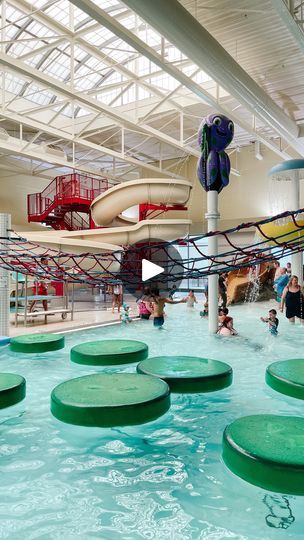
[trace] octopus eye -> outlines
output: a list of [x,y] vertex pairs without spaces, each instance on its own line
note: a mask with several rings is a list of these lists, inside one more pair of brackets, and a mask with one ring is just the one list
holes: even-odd
[[213,124],[217,126],[220,126],[222,122],[221,118],[219,117],[215,117],[213,120]]
[[233,123],[231,121],[228,123],[228,127],[229,131],[233,132]]

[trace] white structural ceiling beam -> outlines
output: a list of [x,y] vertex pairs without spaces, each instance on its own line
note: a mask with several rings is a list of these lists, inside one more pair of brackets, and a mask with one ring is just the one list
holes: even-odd
[[292,36],[301,49],[304,51],[304,33],[291,12],[289,11],[288,7],[284,1],[285,0],[271,0],[272,5],[278,14]]
[[71,101],[75,101],[92,111],[96,111],[103,114],[112,120],[115,124],[126,127],[131,130],[134,129],[148,135],[157,137],[160,141],[193,155],[199,155],[192,147],[185,146],[175,139],[154,129],[147,125],[141,124],[140,126],[124,115],[123,117],[120,111],[105,105],[81,92],[75,92],[70,86],[63,83],[36,69],[29,66],[10,56],[0,52],[0,63],[8,69],[17,72],[24,77],[29,78],[40,83],[45,86],[53,89],[56,94],[63,96],[67,96]]
[[[219,102],[199,84],[192,80],[174,65],[167,62],[150,47],[140,40],[117,21],[111,18],[107,13],[91,3],[91,16],[100,24],[108,28],[124,40],[132,45],[134,49],[143,54],[160,67],[161,71],[165,72],[172,76],[195,95],[203,102],[208,104],[217,111],[227,115],[237,124],[243,129],[283,159],[289,159],[293,156],[282,150],[277,146],[275,142],[258,132],[257,132],[254,126],[245,122],[236,114],[232,113]],[[65,27],[40,10],[32,11],[32,5],[23,0],[9,0],[11,4],[31,17],[60,35],[66,34],[70,40],[75,38],[81,47],[87,52],[98,58],[129,78],[131,72],[124,67],[117,64],[98,49],[81,38],[79,36],[91,31],[93,25],[88,26],[75,33]],[[143,77],[137,77],[137,81],[149,76],[149,73]],[[85,5],[80,8],[85,12]],[[146,83],[144,83],[146,87],[151,86]],[[115,27],[119,33],[115,32]]]
[[[140,53],[148,58],[166,72],[195,94],[201,100],[217,110],[217,111],[227,115],[238,125],[259,140],[278,155],[284,159],[289,159],[291,156],[287,153],[282,151],[271,141],[264,136],[260,135],[251,126],[244,122],[235,114],[233,114],[208,93],[202,86],[191,79],[172,64],[164,61],[162,57],[146,44],[103,10],[89,0],[69,0],[75,5],[81,9],[102,25],[110,30]],[[298,129],[295,123],[273,103],[270,97],[254,83],[263,95],[267,102],[272,102],[277,110],[283,115],[285,120],[290,123],[290,130],[296,134]],[[200,50],[199,62],[193,59],[189,54],[185,53],[188,57],[205,71],[208,72],[202,61],[206,54],[204,50]],[[165,26],[173,16],[173,13],[163,13],[161,6],[160,11]],[[284,138],[288,143],[293,144],[296,139],[284,131]],[[141,2],[141,0],[137,3],[143,6],[149,10],[154,2]],[[295,148],[300,155],[304,154],[304,145]],[[167,10],[167,1],[160,0],[160,4]],[[189,39],[191,43],[195,41],[190,29]],[[180,44],[176,38],[177,43],[172,42],[175,46],[181,50]],[[257,112],[254,108],[253,114],[258,116]],[[162,35],[166,36],[170,40],[165,31]],[[200,35],[195,37],[200,42]],[[249,80],[253,82],[251,78],[246,74]],[[220,83],[223,88],[225,88],[225,84]],[[129,5],[134,11],[138,10]],[[218,77],[214,76],[214,80],[218,80]],[[184,32],[181,22],[181,31]],[[283,136],[277,130],[279,136]],[[203,28],[197,23],[200,29]],[[215,39],[215,44],[219,46]],[[186,14],[190,15],[185,9]],[[128,5],[127,1],[123,3]],[[231,61],[233,59],[228,55]],[[232,96],[235,93],[230,92]]]
[[[150,164],[127,155],[125,152],[119,152],[80,138],[74,137],[66,132],[45,125],[35,120],[26,118],[15,113],[5,113],[0,110],[0,116],[8,120],[15,121],[29,127],[61,139],[65,141],[79,145],[90,150],[93,150],[111,157],[125,162],[135,167],[144,168],[158,174],[162,172],[161,168],[155,165]],[[77,169],[92,173],[92,170],[89,171],[81,167],[81,161],[77,161],[73,163],[61,158],[54,157],[41,152],[41,147],[39,152],[39,146],[31,144],[24,149],[20,143],[21,140],[10,137],[9,142],[0,140],[0,150],[9,151],[14,154],[19,154],[25,157],[58,165]],[[169,177],[178,178],[185,178],[172,172],[165,172]],[[97,174],[96,169],[94,174]]]
[[[288,30],[290,34],[298,46],[304,54],[304,42],[303,21],[298,22],[294,15],[291,13],[286,3],[282,0],[271,0],[272,5],[283,22]],[[304,138],[304,125],[300,123],[299,128],[299,136]]]
[[[298,140],[299,130],[297,125],[246,72],[190,13],[176,0],[154,0],[150,2],[139,0],[125,0],[124,3],[138,14],[162,35],[177,47],[215,80],[258,118],[273,129],[304,156],[304,144]],[[70,0],[76,5],[91,15],[93,3],[89,0]]]
[[[64,35],[61,41],[66,41],[72,43],[77,43],[88,55],[92,55],[100,60],[109,67],[131,80],[132,80],[153,94],[159,97],[163,98],[163,93],[152,85],[146,82],[143,77],[139,77],[129,70],[123,65],[118,63],[105,53],[102,53],[100,49],[91,44],[82,37],[100,27],[99,23],[95,23],[87,26],[75,32],[62,25],[40,10],[32,11],[32,6],[24,0],[9,0],[11,5],[13,5],[17,8],[20,9],[30,17],[36,20],[61,36]],[[18,59],[23,60],[35,54],[39,54],[39,49],[34,50]],[[48,50],[56,47],[58,43],[54,42],[53,44],[46,45],[44,48]],[[172,100],[170,101],[177,110],[182,109]],[[86,93],[98,93],[92,90]]]

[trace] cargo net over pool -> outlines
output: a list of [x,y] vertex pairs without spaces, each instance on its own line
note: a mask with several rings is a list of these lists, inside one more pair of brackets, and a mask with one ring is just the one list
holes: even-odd
[[[87,253],[75,254],[60,251],[30,242],[14,233],[9,237],[0,239],[0,266],[6,270],[47,279],[62,280],[72,283],[88,283],[92,285],[120,282],[132,284],[141,280],[141,262],[143,258],[148,259],[157,254],[157,263],[164,268],[164,272],[157,278],[158,282],[168,283],[185,279],[198,279],[212,274],[250,267],[292,255],[304,250],[304,222],[300,215],[304,213],[304,208],[297,211],[288,211],[258,222],[248,222],[224,231],[217,231],[182,240],[182,245],[191,247],[192,256],[178,261],[171,257],[170,246],[179,242],[147,243],[137,246],[123,246],[122,250],[105,252],[98,254]],[[215,235],[224,238],[231,249],[216,256],[208,255],[202,251],[202,242]],[[245,247],[240,247],[235,244],[234,233],[255,227],[257,241]],[[268,224],[275,224],[274,230],[282,233],[271,237],[266,233]],[[48,263],[41,263],[41,258],[46,258]]]

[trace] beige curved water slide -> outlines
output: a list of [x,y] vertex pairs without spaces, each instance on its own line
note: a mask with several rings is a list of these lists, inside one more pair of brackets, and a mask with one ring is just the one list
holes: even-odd
[[[150,204],[185,205],[189,199],[192,186],[189,181],[158,178],[147,178],[122,183],[113,187],[97,197],[92,203],[91,208],[92,216],[96,224],[108,228],[77,231],[44,231],[18,233],[30,241],[37,243],[43,248],[50,248],[79,255],[87,252],[98,254],[116,252],[123,252],[123,246],[129,245],[157,238],[158,240],[171,241],[183,237],[188,234],[191,221],[186,219],[160,219],[146,220],[139,222],[122,216],[123,211],[135,205],[143,203]],[[111,263],[106,265],[107,269],[113,272],[119,271],[119,264],[116,258]],[[81,265],[83,269],[88,269],[92,263],[83,261]],[[102,266],[103,273],[106,268]]]

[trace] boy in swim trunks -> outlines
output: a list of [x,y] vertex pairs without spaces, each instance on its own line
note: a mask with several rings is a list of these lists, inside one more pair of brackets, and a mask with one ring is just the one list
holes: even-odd
[[277,317],[276,318],[277,312],[275,309],[271,309],[270,311],[269,309],[269,316],[265,318],[264,317],[260,317],[260,320],[263,322],[268,323],[268,326],[270,334],[276,336],[278,335],[278,330],[277,330],[279,323],[279,321]]
[[154,319],[153,323],[155,327],[160,328],[164,325],[164,310],[165,304],[175,304],[184,303],[188,300],[185,298],[175,301],[168,298],[161,297],[158,288],[155,288],[151,293],[151,301],[153,304],[153,313]]

